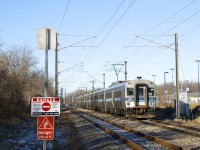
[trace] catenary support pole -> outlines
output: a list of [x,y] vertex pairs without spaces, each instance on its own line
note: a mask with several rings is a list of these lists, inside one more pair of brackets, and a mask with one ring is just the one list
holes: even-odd
[[176,118],[179,119],[180,117],[180,108],[179,93],[179,72],[178,57],[178,33],[175,33],[175,61],[176,65],[175,63],[176,69],[175,67],[176,75]]
[[127,61],[125,61],[125,82],[127,82]]
[[57,34],[56,32],[56,43],[55,56],[55,97],[58,97],[58,43],[57,38],[58,40]]
[[154,95],[156,98],[156,86],[155,79],[156,75],[152,75],[154,78]]
[[[50,42],[49,44],[50,40],[50,32],[49,34],[50,30],[48,29],[46,29],[46,42],[45,57],[45,76],[44,91],[44,97],[48,97],[48,52],[49,46]],[[43,150],[46,150],[46,140],[43,140]]]

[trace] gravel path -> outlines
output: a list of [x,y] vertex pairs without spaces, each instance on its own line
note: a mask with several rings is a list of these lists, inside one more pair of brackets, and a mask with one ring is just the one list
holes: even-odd
[[128,150],[131,148],[129,148],[117,140],[110,136],[106,134],[102,131],[97,128],[88,122],[74,114],[70,113],[69,114],[69,118],[73,123],[78,132],[78,134],[81,140],[81,143],[82,149],[93,150],[101,149],[102,150]]
[[[100,149],[105,150],[103,149],[110,150],[120,150],[122,149],[127,150],[131,149],[127,147],[122,143],[109,136],[102,131],[92,125],[78,116],[74,114],[69,111],[67,111],[63,113],[58,117],[55,117],[55,123],[54,140],[50,141],[47,141],[47,150],[96,150]],[[0,124],[0,150],[34,150],[42,150],[42,141],[37,140],[37,118],[27,118],[26,120],[19,123],[11,124]]]

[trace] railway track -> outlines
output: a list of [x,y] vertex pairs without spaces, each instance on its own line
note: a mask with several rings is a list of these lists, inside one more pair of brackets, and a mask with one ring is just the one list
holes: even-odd
[[[129,132],[131,132],[149,140],[151,140],[154,142],[170,149],[200,149],[200,139],[199,132],[197,131],[191,131],[190,132],[188,128],[175,127],[166,123],[167,124],[159,123],[151,120],[149,121],[140,121],[130,120],[118,117],[111,115],[98,113],[92,111],[92,112],[84,110],[88,114],[98,118],[112,124]],[[167,125],[168,127],[165,126]]]
[[102,119],[98,117],[98,118],[89,115],[82,112],[75,112],[78,114],[83,118],[89,122],[90,122],[105,132],[111,135],[120,140],[132,149],[153,149],[151,150],[160,149],[181,149],[187,149],[168,142],[155,137],[147,135],[123,126],[112,122],[107,121],[107,122],[100,120]]

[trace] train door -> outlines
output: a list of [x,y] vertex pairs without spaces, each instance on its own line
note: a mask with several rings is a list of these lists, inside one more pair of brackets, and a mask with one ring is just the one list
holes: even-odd
[[136,85],[136,106],[147,106],[147,95],[148,89],[147,85],[142,84],[140,85]]
[[116,114],[116,108],[115,95],[114,97],[115,90],[112,90],[112,113]]

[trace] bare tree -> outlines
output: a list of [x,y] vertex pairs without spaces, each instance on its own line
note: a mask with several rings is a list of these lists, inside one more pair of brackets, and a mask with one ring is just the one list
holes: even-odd
[[[7,48],[5,51],[1,50],[0,53],[0,89],[1,87],[0,94],[0,103],[1,101],[0,109],[1,119],[0,121],[6,117],[8,118],[15,117],[18,115],[22,114],[25,109],[26,111],[29,105],[30,107],[30,101],[31,97],[41,95],[39,96],[43,96],[44,90],[44,71],[40,69],[37,69],[36,64],[37,66],[37,59],[33,56],[32,51],[31,49],[26,46],[14,46]],[[54,90],[53,89],[53,82],[51,78],[49,81],[49,91],[50,95],[52,95]]]

